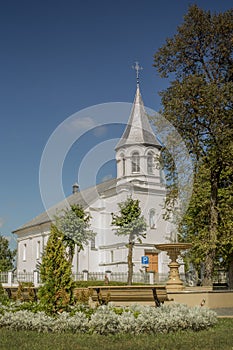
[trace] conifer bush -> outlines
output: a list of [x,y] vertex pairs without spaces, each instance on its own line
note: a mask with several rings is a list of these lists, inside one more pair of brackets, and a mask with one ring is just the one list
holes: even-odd
[[62,241],[62,234],[55,225],[51,225],[51,231],[50,236],[47,243],[40,268],[41,277],[41,281],[43,284],[39,289],[38,294],[40,301],[41,305],[47,314],[55,314],[62,311],[66,311],[70,308],[68,307],[73,304],[73,295],[74,283],[71,276],[72,275],[71,266],[70,262],[66,258],[66,253],[64,245]]

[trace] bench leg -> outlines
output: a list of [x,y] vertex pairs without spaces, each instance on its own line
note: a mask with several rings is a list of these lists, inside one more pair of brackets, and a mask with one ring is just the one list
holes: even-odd
[[97,292],[97,296],[99,304],[102,305],[107,305],[106,299],[105,301],[103,298],[102,299],[100,288],[95,288],[96,292]]
[[159,301],[156,291],[156,288],[152,288],[154,300],[155,301],[155,305],[156,307],[160,307],[161,305],[160,299]]

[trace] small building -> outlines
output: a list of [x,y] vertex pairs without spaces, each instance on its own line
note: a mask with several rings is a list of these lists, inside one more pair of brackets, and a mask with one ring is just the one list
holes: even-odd
[[124,201],[130,194],[135,199],[139,199],[141,208],[148,225],[146,237],[141,244],[137,242],[134,247],[133,257],[134,271],[137,272],[142,270],[141,256],[149,256],[148,270],[160,273],[167,273],[168,258],[165,252],[160,252],[155,249],[154,244],[166,242],[172,231],[172,224],[163,218],[163,209],[166,192],[158,161],[161,146],[153,132],[146,114],[140,91],[139,83],[137,82],[136,93],[128,123],[122,136],[115,148],[117,168],[117,177],[87,189],[80,191],[76,183],[73,187],[73,193],[64,201],[59,203],[14,231],[17,236],[18,246],[17,272],[33,272],[41,260],[42,254],[50,233],[51,219],[60,210],[66,207],[66,203],[73,204],[80,204],[91,217],[91,226],[96,235],[95,239],[88,244],[81,252],[75,251],[73,263],[73,272],[77,273],[86,270],[90,272],[104,272],[108,270],[115,272],[127,272],[127,236],[115,236],[111,222],[112,218],[111,213],[119,212],[118,203]]

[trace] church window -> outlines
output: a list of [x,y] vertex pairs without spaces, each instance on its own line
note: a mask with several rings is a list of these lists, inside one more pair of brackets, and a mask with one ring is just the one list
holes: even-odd
[[111,263],[114,262],[114,251],[110,251],[110,261]]
[[123,176],[125,176],[125,158],[123,158],[122,161],[123,172]]
[[151,209],[149,213],[149,226],[150,228],[154,228],[156,227],[155,216],[155,210],[153,209]]
[[154,174],[154,156],[152,152],[149,152],[147,156],[147,170],[148,174]]
[[26,254],[27,246],[25,243],[23,246],[23,261],[26,261]]
[[132,173],[136,173],[140,172],[140,161],[139,152],[133,152],[132,157]]
[[126,162],[125,157],[123,153],[121,154],[122,166],[122,176],[125,176],[125,169],[126,171],[125,166],[125,160]]
[[37,241],[36,252],[36,259],[40,259],[40,250],[41,242],[39,241]]
[[95,245],[95,238],[94,236],[91,240],[91,250],[94,250],[96,248]]

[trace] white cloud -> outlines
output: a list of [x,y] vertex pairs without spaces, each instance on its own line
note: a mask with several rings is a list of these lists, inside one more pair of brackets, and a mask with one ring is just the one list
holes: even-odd
[[83,117],[81,118],[73,119],[68,123],[68,127],[73,130],[82,130],[86,131],[95,127],[96,125],[95,121],[92,118],[87,116],[88,117]]

